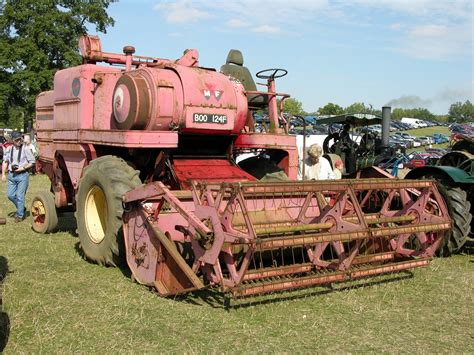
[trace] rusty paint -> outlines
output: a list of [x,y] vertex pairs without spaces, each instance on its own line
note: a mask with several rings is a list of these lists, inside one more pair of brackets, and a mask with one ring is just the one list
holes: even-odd
[[[224,290],[242,296],[308,286],[424,266],[434,253],[450,223],[442,204],[438,204],[435,184],[430,181],[402,182],[371,179],[370,184],[353,180],[347,181],[284,183],[227,182],[223,183],[197,182],[192,183],[192,193],[170,191],[159,182],[137,188],[125,195],[124,202],[145,201],[154,205],[147,223],[154,223],[167,229],[172,240],[190,239],[196,261],[192,269],[195,274],[202,270],[203,279],[212,284],[220,284]],[[405,201],[396,211],[382,205],[379,212],[364,215],[356,196],[366,196],[362,192],[375,191],[380,186],[387,187],[388,191],[398,191]],[[420,240],[415,250],[405,243],[411,234]],[[164,197],[172,208],[164,214],[159,208]],[[178,215],[190,224],[185,223],[176,230],[174,221]],[[156,287],[164,289],[157,275]],[[412,258],[416,255],[426,257],[424,260]],[[326,202],[326,196],[333,196],[331,202]],[[167,289],[166,294],[172,295],[173,291]],[[424,220],[420,224],[415,215]],[[209,234],[210,239],[202,238]],[[334,252],[336,257],[330,257]]]

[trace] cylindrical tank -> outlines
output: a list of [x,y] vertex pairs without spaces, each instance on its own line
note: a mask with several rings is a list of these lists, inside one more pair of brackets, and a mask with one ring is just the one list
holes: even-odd
[[116,128],[126,130],[178,130],[185,132],[205,133],[211,131],[215,133],[229,134],[236,134],[240,132],[245,124],[247,115],[247,100],[240,83],[232,81],[226,76],[212,70],[171,64],[164,67],[156,68],[146,67],[124,73],[117,81],[113,94],[113,122]]

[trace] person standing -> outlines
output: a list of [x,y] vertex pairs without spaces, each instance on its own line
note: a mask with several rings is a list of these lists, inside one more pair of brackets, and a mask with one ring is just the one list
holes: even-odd
[[33,143],[31,141],[30,135],[26,134],[25,134],[23,138],[23,142],[26,149],[27,148],[31,150],[35,158],[37,157],[37,149]]
[[326,158],[322,157],[322,148],[317,144],[312,144],[308,149],[308,156],[305,163],[305,173],[304,180],[328,180],[335,179],[334,173],[329,162]]
[[31,140],[30,135],[26,134],[25,134],[23,138],[24,142],[24,148],[31,150],[35,159],[35,162],[32,169],[30,169],[30,173],[34,176],[37,170],[37,166],[38,152],[37,148],[33,142],[31,142]]
[[15,222],[21,222],[25,217],[26,210],[25,205],[25,198],[29,183],[29,169],[33,167],[35,162],[34,156],[31,150],[24,148],[22,134],[16,131],[12,133],[13,145],[7,148],[4,155],[4,159],[2,165],[2,182],[6,182],[7,178],[6,174],[8,170],[8,180],[7,195],[9,199],[16,206]]

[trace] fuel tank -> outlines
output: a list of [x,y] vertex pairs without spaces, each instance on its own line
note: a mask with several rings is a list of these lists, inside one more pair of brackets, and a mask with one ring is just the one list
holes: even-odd
[[143,67],[124,73],[118,80],[113,91],[112,106],[112,123],[117,129],[128,130],[178,130],[184,133],[195,133],[234,134],[240,133],[245,124],[248,107],[243,87],[239,82],[233,81],[226,76],[213,70],[196,67],[189,67],[170,63],[159,67]]

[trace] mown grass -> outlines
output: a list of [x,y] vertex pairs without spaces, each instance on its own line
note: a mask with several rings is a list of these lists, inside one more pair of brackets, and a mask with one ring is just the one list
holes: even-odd
[[431,136],[436,133],[437,133],[443,134],[449,137],[451,133],[448,127],[440,126],[435,126],[431,127],[427,127],[414,129],[403,131],[413,136],[419,136],[417,137],[427,136]]
[[[9,217],[7,225],[0,226],[0,268],[4,271],[8,268],[3,287],[3,314],[0,318],[9,329],[5,353],[84,352],[88,353],[133,352],[175,352],[179,353],[226,352],[401,352],[424,353],[444,352],[455,353],[472,351],[474,342],[472,326],[473,310],[474,261],[472,256],[466,255],[434,260],[430,267],[373,279],[305,290],[235,301],[226,309],[222,296],[209,291],[174,299],[161,298],[145,287],[132,283],[126,270],[101,267],[84,261],[78,251],[78,239],[74,235],[74,224],[70,214],[62,217],[62,232],[50,235],[37,235],[30,229],[30,220],[15,225]],[[35,176],[30,179],[29,202],[35,191],[48,188],[48,180],[43,176]],[[14,210],[5,196],[6,184],[2,183],[0,190],[0,215],[4,216]]]

